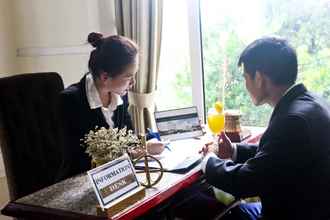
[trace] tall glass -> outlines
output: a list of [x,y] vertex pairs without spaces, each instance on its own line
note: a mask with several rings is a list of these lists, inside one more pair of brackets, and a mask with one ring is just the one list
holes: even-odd
[[215,137],[219,134],[220,134],[220,132],[224,130],[225,122],[225,116],[223,112],[218,112],[214,109],[213,108],[209,110],[207,118],[208,126],[211,131]]

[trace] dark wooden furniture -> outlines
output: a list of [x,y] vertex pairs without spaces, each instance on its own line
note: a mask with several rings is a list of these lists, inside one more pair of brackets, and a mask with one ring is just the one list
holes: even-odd
[[0,78],[0,138],[8,185],[11,199],[13,200],[29,194],[56,182],[55,176],[59,169],[61,161],[60,149],[62,144],[61,140],[60,123],[57,104],[58,104],[58,94],[63,88],[63,82],[61,76],[56,73],[32,73],[30,74],[23,74]]
[[[41,190],[32,194],[11,202],[2,210],[2,214],[15,217],[22,217],[28,219],[107,219],[107,217],[101,217],[96,215],[96,210],[97,200],[87,175],[83,174],[63,181]],[[165,201],[178,192],[188,187],[195,182],[198,181],[201,175],[200,167],[196,167],[192,170],[185,174],[165,173],[163,179],[154,187],[146,190],[146,197],[113,217],[112,219],[133,219],[144,214],[153,208]],[[138,174],[138,178],[144,178],[142,174]]]

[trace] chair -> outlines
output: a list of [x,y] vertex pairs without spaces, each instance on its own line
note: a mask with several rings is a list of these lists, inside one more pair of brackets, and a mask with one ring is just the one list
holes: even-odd
[[10,199],[14,200],[55,183],[57,174],[61,161],[61,154],[60,152],[62,141],[60,130],[60,122],[57,109],[58,97],[59,92],[64,89],[63,82],[59,74],[55,73],[34,73],[32,74],[23,74],[0,78],[0,143],[4,161],[10,195]]
[[184,190],[177,194],[173,198],[169,200],[166,207],[162,207],[163,209],[162,211],[166,213],[166,219],[206,219],[219,220],[231,214],[232,209],[241,204],[242,200],[240,199],[236,199],[233,201],[226,205],[220,202],[215,202],[215,197],[213,189],[211,185],[206,182],[204,175],[202,175],[198,181]]
[[231,203],[213,218],[213,220],[219,220],[221,219],[229,213],[230,213],[230,212],[232,209],[240,204],[241,204],[241,200],[239,199],[237,200],[235,200]]

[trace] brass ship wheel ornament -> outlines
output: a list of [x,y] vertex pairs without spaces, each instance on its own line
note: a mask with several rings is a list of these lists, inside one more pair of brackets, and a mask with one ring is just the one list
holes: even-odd
[[[134,167],[136,167],[136,163],[139,161],[143,160],[144,162],[144,170],[140,170],[136,172],[138,173],[145,173],[146,177],[146,182],[140,182],[143,187],[149,188],[157,184],[161,179],[164,171],[161,162],[155,157],[149,154],[147,150],[146,139],[145,135],[141,135],[141,141],[143,149],[143,154],[138,157],[132,161]],[[160,166],[156,168],[150,168],[148,162],[149,161],[154,161]],[[152,175],[152,174],[156,174],[157,175]],[[156,176],[156,178],[153,177]]]

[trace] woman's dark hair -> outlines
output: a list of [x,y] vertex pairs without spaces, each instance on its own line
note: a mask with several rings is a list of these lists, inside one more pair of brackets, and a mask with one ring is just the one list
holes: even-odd
[[277,37],[266,37],[256,40],[246,47],[239,57],[238,66],[244,65],[244,71],[249,74],[254,78],[257,70],[258,71],[268,76],[273,83],[279,85],[289,85],[293,84],[296,80],[297,76],[297,70],[298,66],[296,53],[292,46],[285,40]]
[[94,77],[99,77],[100,73],[103,71],[107,72],[110,77],[114,77],[118,75],[130,64],[134,63],[138,52],[138,47],[134,42],[127,38],[122,36],[116,35],[111,36],[104,38],[102,34],[93,32],[88,35],[87,41],[96,49],[91,52],[88,65],[90,71]]

